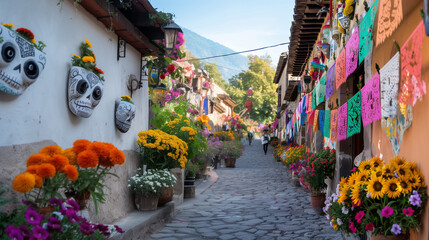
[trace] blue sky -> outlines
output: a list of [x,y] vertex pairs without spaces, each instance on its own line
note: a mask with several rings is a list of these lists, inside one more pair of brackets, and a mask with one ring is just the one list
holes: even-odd
[[[159,11],[169,12],[175,14],[175,22],[181,26],[186,28],[236,51],[242,51],[276,44],[289,41],[291,23],[293,19],[294,0],[267,0],[265,1],[253,0],[150,0],[151,5]],[[269,54],[273,60],[273,65],[276,66],[281,53],[288,50],[288,46],[285,45],[274,48],[252,52],[252,54],[261,55]]]

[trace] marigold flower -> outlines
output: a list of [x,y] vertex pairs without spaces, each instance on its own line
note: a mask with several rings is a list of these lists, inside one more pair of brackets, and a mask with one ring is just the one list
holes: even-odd
[[86,150],[78,154],[77,159],[77,163],[80,167],[84,168],[88,168],[92,167],[93,168],[97,166],[99,162],[99,159],[97,154],[93,151]]
[[32,166],[28,166],[26,172],[34,174],[37,174],[37,169],[40,167],[37,165],[30,165]]
[[89,48],[92,48],[92,44],[88,41],[90,40],[85,39],[86,44],[88,44]]
[[43,178],[36,174],[33,174],[33,175],[35,178],[35,188],[41,188],[43,184]]
[[94,57],[90,56],[84,56],[83,58],[82,56],[82,61],[85,62],[93,62],[91,63],[95,62],[95,61]]
[[4,23],[0,24],[2,25],[9,28],[13,28],[16,26],[14,24]]
[[62,152],[62,148],[58,146],[52,145],[51,146],[47,146],[43,148],[38,152],[41,154],[45,154],[51,157],[57,154],[61,154]]
[[104,74],[104,72],[100,69],[96,67],[94,67],[94,71],[95,70],[101,74]]
[[122,165],[125,161],[126,158],[123,152],[120,150],[116,148],[115,149],[111,149],[110,154],[110,161],[115,165]]
[[61,171],[64,167],[65,166],[69,164],[68,158],[66,156],[57,154],[58,155],[54,155],[50,160],[49,158],[49,163],[53,165],[55,168],[57,172]]
[[73,54],[73,56],[79,59],[81,58],[81,57],[75,54]]
[[64,167],[64,171],[67,176],[67,178],[73,181],[76,181],[78,177],[78,175],[79,175],[76,167],[72,165],[67,165]]
[[23,173],[16,176],[12,184],[13,188],[16,192],[25,193],[31,191],[34,187],[36,183],[36,181],[34,175],[30,173]]
[[48,156],[44,154],[33,154],[28,158],[27,163],[27,167],[34,165],[40,165],[47,162],[48,158]]
[[75,165],[77,164],[76,161],[77,154],[74,152],[72,148],[68,148],[68,149],[63,150],[62,155],[63,155],[68,158],[68,163],[71,165]]
[[23,28],[20,28],[16,29],[17,32],[23,35],[29,39],[31,40],[34,39],[34,35],[29,29]]
[[72,150],[77,154],[78,154],[83,151],[88,147],[91,142],[85,139],[78,139],[80,140],[76,140],[73,144],[73,146]]
[[55,166],[52,166],[54,165],[47,163],[43,163],[45,164],[40,165],[38,169],[37,170],[37,175],[38,175],[44,179],[46,178],[53,177],[54,177],[56,173]]

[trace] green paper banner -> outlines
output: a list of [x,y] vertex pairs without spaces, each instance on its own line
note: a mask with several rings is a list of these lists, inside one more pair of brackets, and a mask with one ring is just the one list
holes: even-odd
[[351,137],[352,136],[361,132],[361,93],[360,91],[352,97],[348,102],[348,109],[347,128],[347,138]]
[[359,25],[359,55],[358,60],[359,58],[359,64],[358,62],[359,66],[369,52],[371,48],[372,35],[375,16],[377,11],[378,1],[379,0],[376,0],[364,17]]
[[330,138],[331,120],[331,111],[329,110],[325,110],[324,128],[324,131],[323,132],[325,137]]

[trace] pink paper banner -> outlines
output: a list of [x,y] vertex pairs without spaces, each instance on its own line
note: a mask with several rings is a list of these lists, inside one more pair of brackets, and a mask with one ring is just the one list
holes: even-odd
[[335,63],[331,66],[332,67],[328,69],[327,74],[326,88],[325,93],[325,98],[327,102],[329,98],[334,93],[335,89]]
[[421,80],[422,58],[422,49],[424,33],[425,32],[423,19],[408,39],[401,48],[401,77],[400,90],[398,100],[401,103],[414,106],[417,100],[417,99],[421,99],[426,92],[426,87],[425,82]]
[[380,90],[380,81],[378,73],[376,73],[369,82],[367,82],[361,90],[361,106],[362,120],[364,127],[373,122],[381,118],[381,113]]
[[343,49],[338,57],[336,61],[335,74],[336,72],[336,89],[338,89],[346,80],[346,51],[347,50]]
[[359,31],[358,27],[356,27],[353,32],[349,40],[346,45],[346,78],[349,76],[356,70],[358,61],[359,49]]
[[347,137],[347,121],[348,115],[347,117],[348,106],[347,102],[338,108],[338,123],[337,128],[338,136],[338,140],[345,140]]
[[332,142],[337,140],[337,131],[338,115],[338,110],[336,109],[331,111],[331,134],[330,134]]

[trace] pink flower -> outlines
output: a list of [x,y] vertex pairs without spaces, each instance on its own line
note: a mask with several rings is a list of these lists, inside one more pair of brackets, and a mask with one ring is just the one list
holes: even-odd
[[355,233],[357,230],[358,229],[354,226],[353,222],[350,221],[349,229],[353,232],[351,233]]
[[365,225],[365,230],[369,231],[373,231],[374,227],[374,224],[371,222]]
[[412,216],[414,212],[415,211],[411,208],[413,207],[408,207],[410,208],[403,209],[402,211],[404,215],[408,216]]
[[364,211],[360,211],[356,214],[355,218],[359,224],[362,222],[362,218],[365,216],[365,212]]
[[389,218],[394,212],[394,211],[390,206],[386,206],[386,207],[382,209],[382,217],[384,217]]

